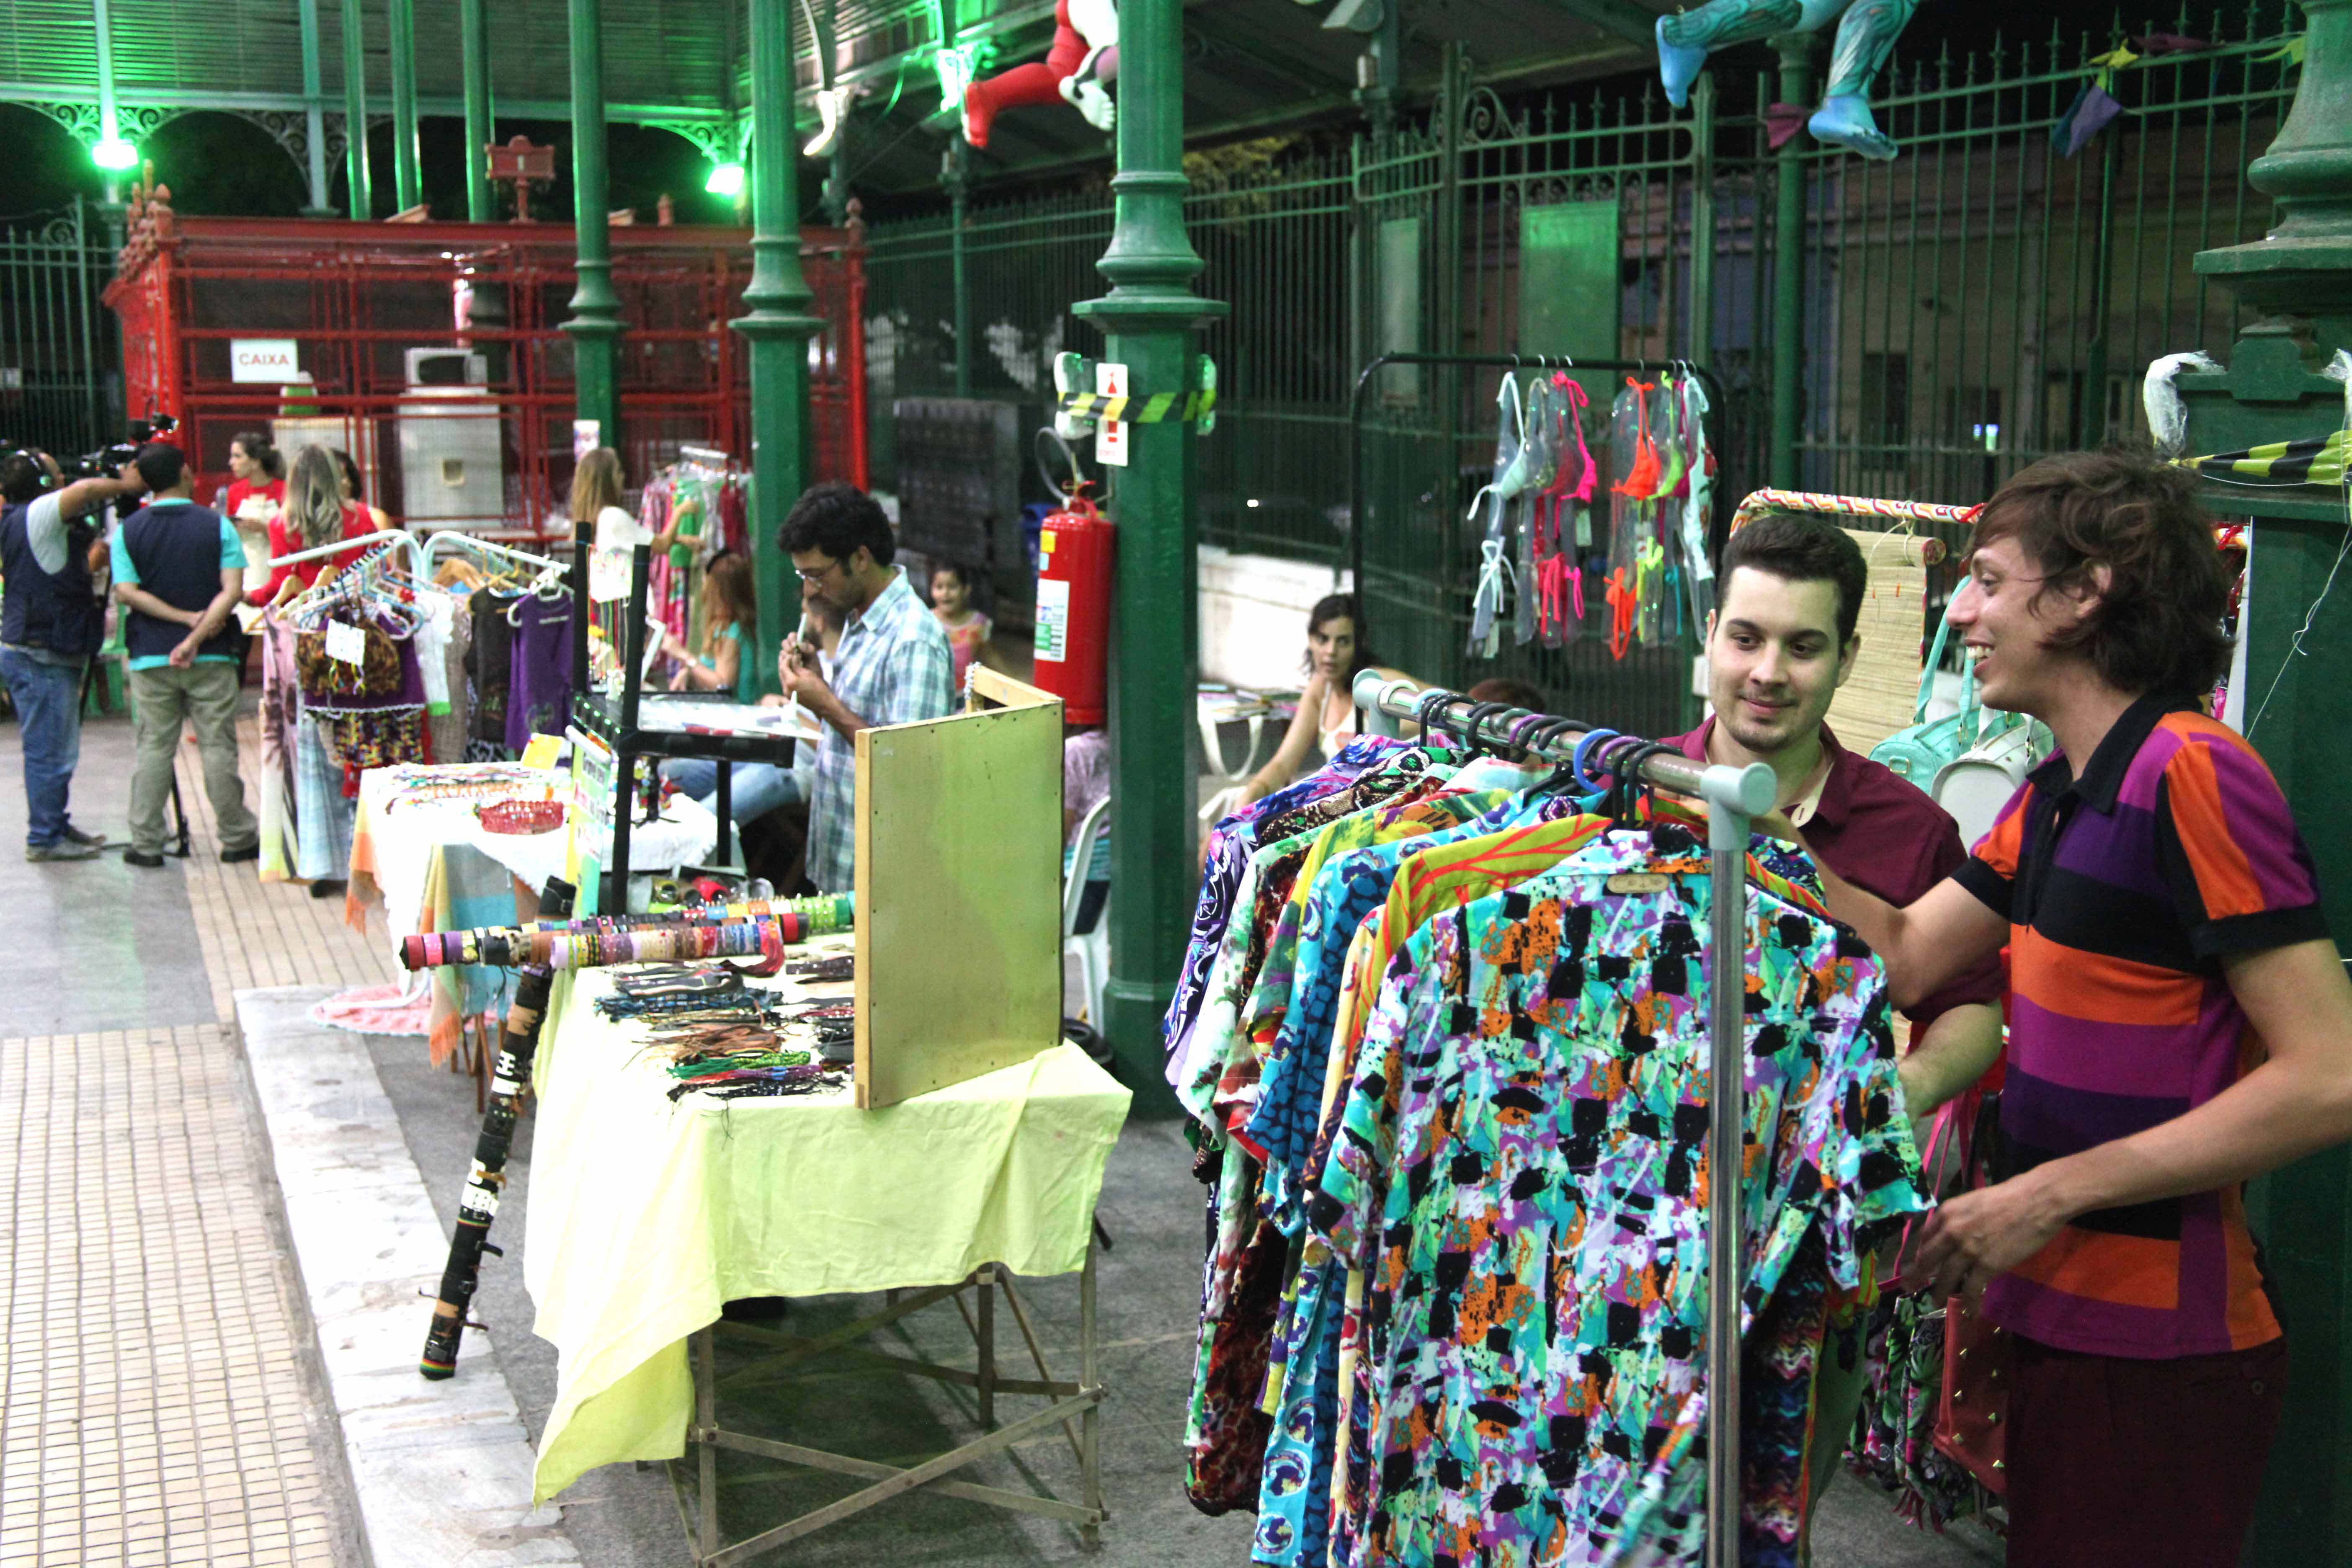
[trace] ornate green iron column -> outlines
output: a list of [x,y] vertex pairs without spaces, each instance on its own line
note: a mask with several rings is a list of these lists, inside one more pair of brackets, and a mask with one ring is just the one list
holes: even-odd
[[[1197,893],[1196,826],[1192,812],[1197,649],[1197,523],[1192,493],[1193,426],[1187,421],[1129,426],[1129,464],[1115,473],[1110,509],[1118,529],[1109,709],[1114,774],[1113,879],[1120,892],[1110,907],[1112,961],[1102,1024],[1124,1080],[1136,1089],[1138,1109],[1172,1109],[1162,1079],[1159,1029],[1185,947]],[[1204,265],[1188,241],[1183,220],[1182,0],[1129,0],[1122,13],[1114,233],[1098,268],[1111,286],[1107,296],[1075,308],[1107,333],[1106,360],[1127,366],[1131,395],[1183,391],[1192,384],[1196,328],[1225,307],[1195,295],[1191,285]]]
[[[2232,291],[2261,318],[2242,331],[2224,372],[2178,378],[2189,414],[2188,451],[2198,455],[2334,433],[2346,423],[2346,385],[2320,374],[2338,352],[2352,347],[2352,0],[2301,0],[2307,22],[2304,68],[2294,101],[2273,143],[2249,169],[2252,184],[2279,202],[2283,218],[2263,241],[2200,253],[2195,270]],[[2274,489],[2211,485],[2207,501],[2217,515],[2253,517],[2245,691],[2246,732],[2283,785],[2316,865],[2330,928],[2340,944],[2352,944],[2352,815],[2344,810],[2352,762],[2346,692],[2352,691],[2352,594],[2328,579],[2347,540],[2344,489],[2313,485]],[[2282,1301],[2294,1363],[2286,1408],[2274,1443],[2249,1563],[2266,1568],[2352,1562],[2352,1152],[2339,1147],[2299,1163],[2254,1185],[2248,1206]]]
[[572,317],[562,325],[574,344],[576,417],[598,422],[599,444],[620,449],[619,403],[616,381],[616,341],[623,328],[610,275],[609,197],[601,30],[601,0],[569,0],[569,22],[577,283],[570,306]]
[[[1803,153],[1811,139],[1808,132],[1801,128],[1782,145],[1776,158],[1776,215],[1773,233],[1770,484],[1779,489],[1802,489],[1801,442],[1803,426],[1804,272],[1806,226],[1806,172]],[[1782,102],[1810,104],[1815,39],[1811,34],[1780,35],[1771,40],[1780,54],[1779,94]]]
[[367,222],[373,216],[367,146],[366,69],[362,0],[341,0],[341,14],[345,108],[344,113],[349,212],[352,219]]
[[807,342],[825,324],[806,309],[813,295],[801,268],[797,184],[799,142],[795,122],[791,5],[757,3],[751,7],[752,277],[743,294],[750,313],[730,324],[749,341],[753,486],[750,534],[760,613],[755,656],[761,691],[776,691],[776,653],[786,633],[798,625],[799,584],[779,543],[782,521],[810,480]]
[[487,0],[460,0],[459,9],[462,51],[466,136],[465,187],[469,222],[495,222],[497,216],[494,194],[487,175],[486,146],[496,140],[491,105]]
[[388,47],[393,100],[394,173],[397,211],[414,207],[423,201],[417,122],[414,0],[388,0]]

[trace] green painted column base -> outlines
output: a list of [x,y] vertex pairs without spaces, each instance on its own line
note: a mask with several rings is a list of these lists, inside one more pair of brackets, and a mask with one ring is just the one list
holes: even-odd
[[1174,994],[1173,984],[1139,983],[1113,977],[1105,984],[1102,1031],[1112,1050],[1114,1076],[1135,1093],[1131,1115],[1139,1119],[1165,1120],[1182,1117],[1183,1110],[1166,1082],[1160,1043],[1160,1026]]

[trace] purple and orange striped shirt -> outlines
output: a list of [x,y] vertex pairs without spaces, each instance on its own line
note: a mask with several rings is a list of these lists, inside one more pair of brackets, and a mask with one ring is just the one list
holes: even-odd
[[[2225,980],[2224,958],[2326,936],[2313,865],[2276,781],[2247,741],[2187,702],[2150,694],[2124,712],[2077,777],[2059,753],[2028,777],[1956,879],[2011,926],[2009,1063],[1995,1173],[2002,1178],[2178,1118],[2218,1095],[2262,1058],[2262,1046]],[[2244,1215],[2242,1187],[2082,1214],[2044,1248],[1988,1288],[1986,1314],[2012,1331],[2064,1351],[2151,1360],[2223,1352],[2264,1343],[2281,1334]]]

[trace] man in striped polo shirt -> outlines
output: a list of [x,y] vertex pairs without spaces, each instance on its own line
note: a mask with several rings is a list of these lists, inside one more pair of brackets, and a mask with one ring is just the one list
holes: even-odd
[[1994,1184],[1946,1204],[1928,1229],[1914,1269],[1943,1290],[1981,1291],[1985,1315],[2015,1336],[2006,1446],[2010,1568],[2234,1568],[2248,1531],[2284,1389],[2287,1348],[2242,1205],[2244,1181],[2352,1137],[2352,984],[2324,924],[2312,864],[2278,784],[2246,739],[2206,716],[2200,702],[2224,668],[2226,584],[2189,475],[2142,456],[2111,452],[2053,457],[2012,478],[1981,510],[1969,574],[1951,614],[1976,664],[1985,704],[2044,720],[2062,748],[2021,786],[1969,861],[1907,908],[1895,909],[1822,869],[1831,907],[1882,954],[1899,1005],[2008,944],[2010,1058]]

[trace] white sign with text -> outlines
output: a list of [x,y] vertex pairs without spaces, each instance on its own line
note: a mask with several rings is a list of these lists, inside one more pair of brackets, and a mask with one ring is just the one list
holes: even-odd
[[233,383],[284,383],[299,379],[298,343],[292,339],[233,339],[230,343]]

